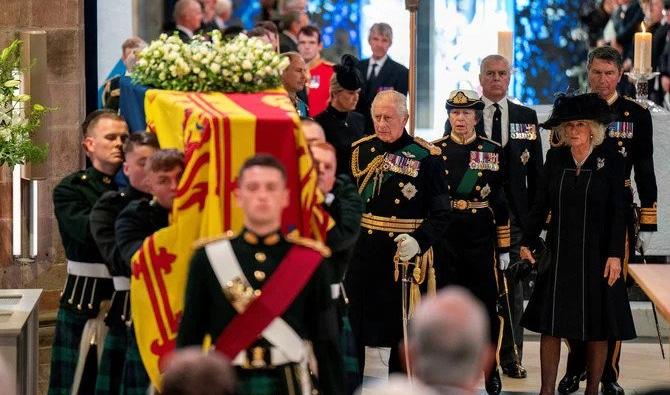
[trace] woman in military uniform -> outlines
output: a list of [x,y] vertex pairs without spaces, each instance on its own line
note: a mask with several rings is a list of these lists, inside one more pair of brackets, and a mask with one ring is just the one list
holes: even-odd
[[[508,263],[510,239],[509,216],[503,190],[503,176],[502,149],[500,144],[476,134],[475,127],[485,106],[474,91],[460,90],[451,92],[446,104],[452,133],[442,139],[434,142],[442,151],[442,158],[445,164],[445,174],[452,203],[452,219],[436,255],[436,263],[448,266],[447,274],[438,283],[458,284],[467,288],[486,305],[491,325],[491,341],[496,345],[499,338],[500,321],[496,311],[499,283],[497,264]],[[496,366],[492,365],[486,373],[486,389],[489,394],[499,394],[502,386]]]
[[537,240],[549,212],[551,216],[548,226],[547,243],[550,252],[547,260],[539,264],[537,284],[522,320],[522,326],[541,334],[541,360],[542,382],[541,394],[554,394],[561,338],[586,341],[587,379],[586,394],[597,394],[606,359],[608,340],[627,340],[636,337],[624,281],[621,275],[625,244],[624,162],[616,152],[601,145],[605,137],[605,128],[614,118],[606,102],[594,93],[581,95],[558,97],[551,116],[541,127],[553,129],[559,139],[559,146],[549,150],[535,203],[532,209],[520,252],[522,258],[535,262],[529,247],[538,246]]

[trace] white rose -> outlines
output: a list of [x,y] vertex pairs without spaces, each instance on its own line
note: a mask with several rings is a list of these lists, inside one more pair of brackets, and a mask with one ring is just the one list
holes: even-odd
[[196,67],[193,68],[193,72],[196,74],[199,74],[201,70],[200,68],[196,66]]
[[250,60],[245,59],[242,63],[241,66],[243,70],[251,70],[253,66]]
[[209,66],[209,68],[213,73],[218,74],[221,69],[221,66],[217,63],[211,63]]
[[164,81],[166,78],[166,74],[163,72],[162,71],[159,75],[159,79],[162,81]]
[[243,75],[243,79],[247,82],[249,82],[253,80],[253,75],[251,73],[247,72],[246,71]]
[[200,53],[197,53],[193,54],[192,58],[194,61],[198,61],[202,59],[202,55]]
[[198,74],[201,79],[203,79],[207,77],[207,75],[205,71],[202,71]]

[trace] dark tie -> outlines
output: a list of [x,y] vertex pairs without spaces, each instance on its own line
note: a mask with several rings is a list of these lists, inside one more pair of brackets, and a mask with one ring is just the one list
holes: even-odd
[[502,144],[502,131],[501,122],[502,114],[498,103],[494,103],[493,105],[495,108],[494,115],[493,113],[492,132],[491,139],[501,144]]
[[377,78],[376,71],[378,64],[373,62],[371,71],[369,77],[368,76],[367,87],[368,93],[370,97],[375,97],[373,96],[377,93],[374,90],[376,83]]

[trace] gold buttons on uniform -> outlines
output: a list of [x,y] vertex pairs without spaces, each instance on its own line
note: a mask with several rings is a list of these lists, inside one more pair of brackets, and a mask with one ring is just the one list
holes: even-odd
[[266,275],[263,271],[257,270],[258,271],[254,271],[254,275],[255,279],[259,281],[263,281],[265,279]]
[[400,188],[404,187],[405,184],[402,182],[400,182],[399,185],[399,187],[402,187]]
[[625,111],[624,114],[625,116],[629,116],[630,113],[627,111]]
[[483,148],[483,146],[481,145],[479,145],[477,146],[478,150],[482,150]]
[[477,209],[472,209],[471,211],[474,215],[477,211]]
[[447,156],[442,156],[443,161],[444,160],[447,160]]
[[449,174],[449,170],[445,170],[445,174],[448,175]]
[[396,199],[394,200],[395,204],[399,204],[400,202],[400,200],[398,199]]
[[262,291],[260,290],[254,290],[254,295],[255,297],[259,297],[262,293]]
[[442,143],[442,147],[446,147],[447,144],[446,143]]
[[482,177],[483,175],[484,174],[480,171],[480,173],[479,171],[477,175],[479,176],[477,177]]
[[376,150],[373,146],[371,149],[371,152],[375,152]]
[[617,145],[618,143],[618,146],[623,146],[623,142],[622,141],[618,141]]
[[256,252],[254,256],[256,260],[260,263],[264,263],[265,262],[267,258],[265,253],[261,252]]
[[481,186],[477,185],[475,188],[476,191],[480,191],[481,190]]
[[368,234],[372,234],[373,232],[373,230],[369,229],[368,232]]
[[388,235],[390,236],[388,237],[394,237],[394,233],[392,232],[391,231]]

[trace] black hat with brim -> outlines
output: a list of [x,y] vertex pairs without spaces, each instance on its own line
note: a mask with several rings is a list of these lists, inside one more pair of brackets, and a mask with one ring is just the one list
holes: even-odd
[[447,110],[458,109],[464,109],[483,110],[485,106],[484,102],[480,98],[475,91],[469,90],[455,90],[450,93],[449,97],[446,102],[445,106]]
[[346,54],[342,56],[340,64],[334,65],[334,70],[338,84],[344,89],[354,91],[363,87],[364,83],[363,77],[357,66],[358,64],[358,59],[352,55]]
[[615,120],[616,116],[612,111],[606,101],[595,93],[589,93],[577,95],[561,95],[555,100],[551,115],[548,120],[538,126],[547,129],[552,129],[566,122],[580,120],[591,120],[604,125],[608,125]]

